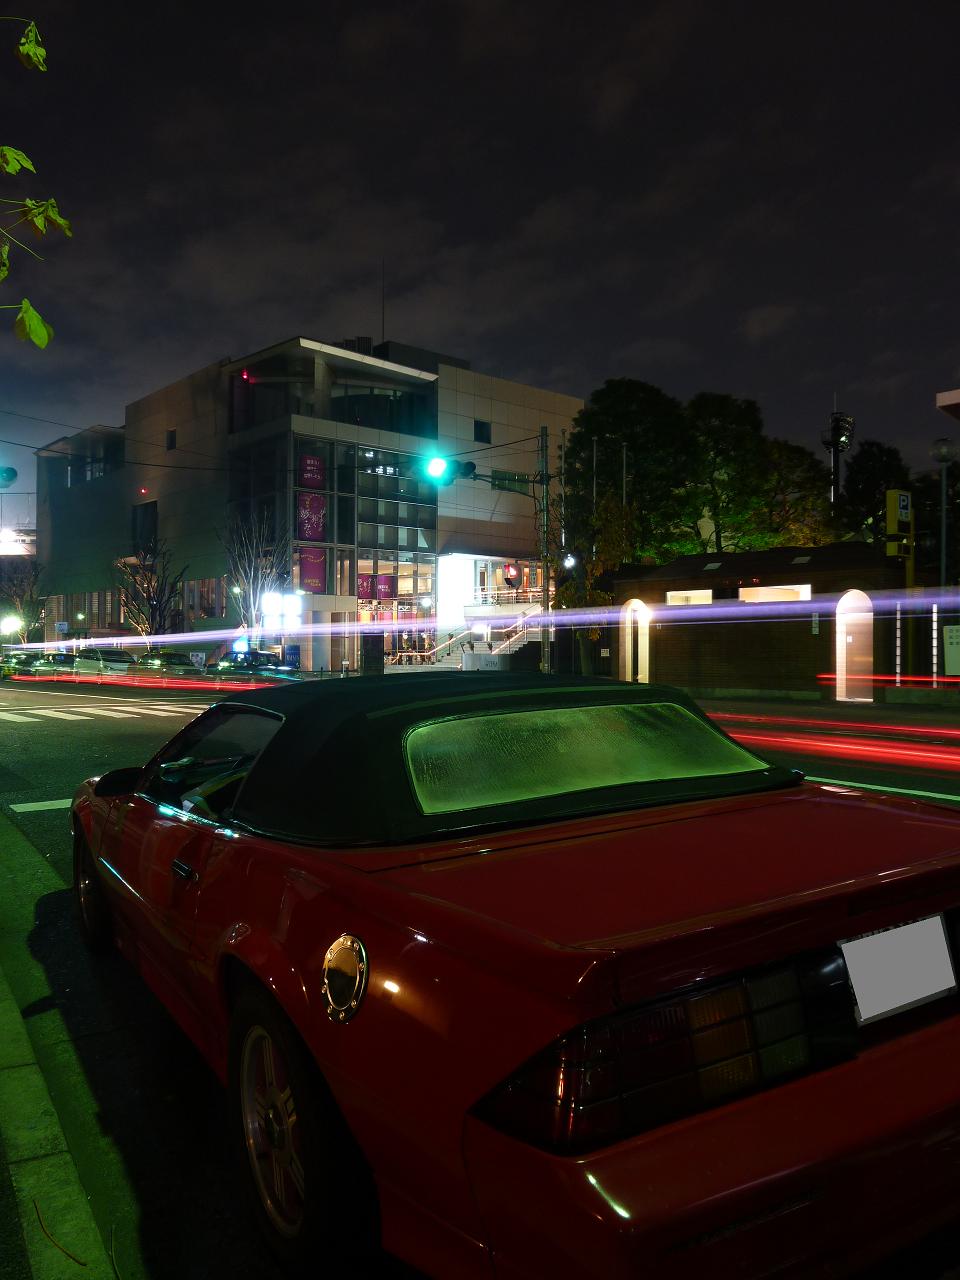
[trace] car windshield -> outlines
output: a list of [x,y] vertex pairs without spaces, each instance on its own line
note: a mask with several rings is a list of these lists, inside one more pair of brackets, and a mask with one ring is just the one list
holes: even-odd
[[193,665],[188,654],[176,652],[166,652],[166,653],[150,655],[153,659],[166,664],[185,665],[189,666]]
[[134,656],[130,652],[122,650],[101,650],[101,656],[105,662],[116,663],[127,665],[131,664],[135,662]]
[[632,784],[747,774],[767,770],[769,765],[678,704],[661,702],[546,708],[534,711],[499,711],[440,719],[420,724],[407,732],[404,742],[405,764],[420,810],[425,815],[452,813]]

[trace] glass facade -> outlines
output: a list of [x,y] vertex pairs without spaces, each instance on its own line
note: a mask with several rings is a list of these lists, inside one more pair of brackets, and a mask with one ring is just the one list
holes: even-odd
[[422,653],[427,632],[432,647],[435,626],[434,585],[436,566],[437,487],[418,478],[415,458],[385,450],[296,436],[295,441],[294,500],[296,587],[321,594],[357,595],[359,622],[384,622],[388,638],[385,646],[389,655],[414,645]]
[[309,354],[277,354],[252,363],[231,378],[231,432],[237,432],[295,415],[351,424],[424,438],[437,438],[436,392],[432,383],[419,385],[390,378],[373,369],[361,373],[342,371]]

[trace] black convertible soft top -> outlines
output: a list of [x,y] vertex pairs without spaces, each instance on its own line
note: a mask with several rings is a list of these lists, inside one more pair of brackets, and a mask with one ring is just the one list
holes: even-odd
[[[682,691],[666,686],[630,684],[595,678],[533,674],[475,674],[425,672],[385,676],[309,681],[240,692],[223,701],[220,707],[247,706],[282,715],[284,722],[251,770],[231,815],[232,822],[284,838],[325,845],[379,845],[433,838],[484,828],[521,825],[599,812],[770,788],[797,781],[794,774],[761,761],[748,773],[633,783],[469,808],[465,812],[424,813],[404,759],[406,735],[431,722],[506,712],[670,703],[683,708],[704,725],[706,732],[731,742]],[[477,768],[497,768],[497,762],[477,760]],[[585,759],[591,744],[584,742]]]

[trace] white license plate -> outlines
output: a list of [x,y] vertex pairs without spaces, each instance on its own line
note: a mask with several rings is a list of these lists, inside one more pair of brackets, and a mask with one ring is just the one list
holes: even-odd
[[942,916],[938,915],[909,924],[866,935],[840,943],[856,1001],[857,1022],[865,1024],[930,1001],[957,989],[957,981],[949,950]]

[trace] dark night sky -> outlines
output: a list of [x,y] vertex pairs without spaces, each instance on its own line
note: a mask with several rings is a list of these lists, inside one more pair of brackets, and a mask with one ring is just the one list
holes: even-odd
[[[13,53],[20,29],[0,23],[0,138],[33,158],[38,178],[0,177],[6,195],[56,196],[75,236],[51,239],[43,265],[17,254],[3,302],[27,295],[58,331],[46,353],[18,343],[0,318],[0,436],[37,445],[65,432],[10,416],[9,410],[75,425],[123,422],[123,404],[215,360],[299,334],[324,339],[380,331],[380,258],[386,258],[386,336],[467,356],[476,369],[584,396],[610,376],[637,376],[683,398],[707,389],[758,398],[768,430],[817,449],[836,388],[861,437],[898,444],[913,467],[927,467],[927,446],[952,426],[934,407],[935,392],[960,385],[960,321],[951,318],[960,229],[960,140],[956,70],[960,15],[955,4],[697,2],[568,5],[530,0],[411,0],[407,3],[74,3],[40,0],[30,8],[49,52],[46,75],[23,71]],[[32,455],[0,445],[0,462],[20,468],[19,489],[34,488]]]

